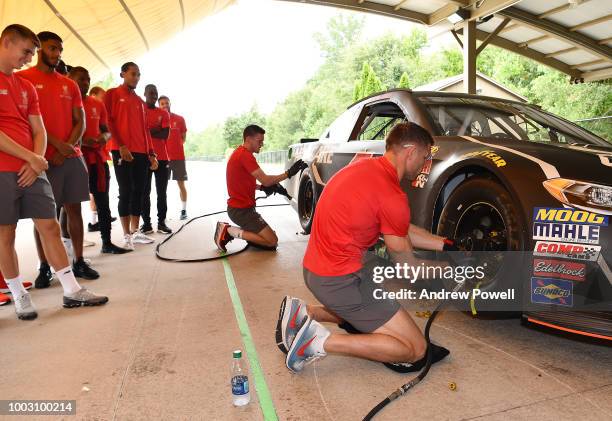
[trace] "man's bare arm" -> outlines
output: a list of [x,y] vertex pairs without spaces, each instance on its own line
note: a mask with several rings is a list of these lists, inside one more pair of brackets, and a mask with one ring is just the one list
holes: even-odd
[[84,133],[85,129],[85,116],[84,109],[80,107],[72,107],[72,121],[73,125],[72,130],[68,139],[66,143],[75,146],[81,139]]
[[414,247],[419,249],[428,250],[442,251],[444,243],[444,237],[439,236],[435,235],[420,227],[410,224],[408,236],[409,235],[411,243]]
[[251,173],[261,184],[267,187],[278,183],[288,178],[286,172],[278,175],[269,175],[265,174],[261,168],[259,168]]
[[41,115],[29,115],[29,121],[32,132],[34,149],[33,150],[35,154],[44,156],[46,150],[47,144],[47,135]]

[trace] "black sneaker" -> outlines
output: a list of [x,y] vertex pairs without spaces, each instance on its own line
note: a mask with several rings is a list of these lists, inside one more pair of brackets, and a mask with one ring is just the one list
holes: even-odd
[[123,254],[131,251],[133,250],[126,249],[119,247],[112,243],[106,243],[104,244],[103,244],[101,249],[101,253],[108,254]]
[[49,288],[50,284],[53,279],[53,275],[52,275],[50,266],[46,263],[41,263],[39,269],[39,273],[35,280],[35,288],[40,289]]
[[85,288],[82,288],[78,291],[68,296],[64,295],[63,300],[63,307],[67,308],[71,308],[83,306],[96,306],[106,304],[108,301],[108,297],[104,296],[98,296],[89,291]]
[[72,267],[75,277],[81,278],[89,280],[94,280],[99,278],[99,273],[92,268],[81,258],[74,263]]
[[152,234],[154,231],[152,225],[149,223],[143,223],[143,224],[140,228],[140,232],[144,234]]
[[95,232],[100,231],[99,222],[94,223],[96,224],[88,223],[88,232]]
[[174,231],[166,225],[165,222],[158,222],[157,229],[158,227],[157,232],[165,234],[170,234]]
[[181,210],[180,215],[180,220],[186,220],[188,218],[186,210]]

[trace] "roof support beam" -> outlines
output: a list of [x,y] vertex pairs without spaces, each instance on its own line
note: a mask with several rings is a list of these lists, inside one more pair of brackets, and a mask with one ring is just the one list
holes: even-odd
[[574,51],[579,50],[579,48],[577,47],[571,47],[569,48],[568,48],[560,50],[550,53],[546,54],[545,57],[548,58]]
[[543,19],[538,19],[538,17],[532,14],[519,9],[515,7],[509,7],[509,8],[499,11],[499,15],[505,16],[532,28],[551,35],[558,39],[562,40],[574,46],[585,49],[597,56],[605,59],[612,60],[612,48],[598,44],[598,42],[587,36],[580,33],[568,31],[566,27],[551,21]]
[[481,44],[477,49],[476,54],[476,55],[480,54],[489,43],[492,37],[497,36],[504,28],[510,22],[510,18],[505,18],[498,26]]
[[476,20],[468,20],[463,23],[464,42],[463,43],[463,82],[464,92],[471,94],[476,94],[476,61],[477,57],[476,42]]
[[458,43],[461,49],[463,50],[463,43],[459,37],[457,33],[454,29],[451,29],[451,32],[455,39]]
[[612,67],[606,67],[608,68],[600,69],[588,72],[584,72],[581,76],[584,82],[590,82],[612,78]]
[[535,43],[551,38],[551,36],[546,34],[526,41],[518,44],[517,44],[519,48],[524,48]]
[[[498,36],[495,36],[490,39],[489,43],[491,44],[515,53],[529,58],[555,69],[572,77],[573,78],[580,78],[581,72],[575,69],[572,69],[569,65],[553,58],[547,58],[545,54],[529,48],[528,47],[520,48],[514,42]],[[476,36],[478,40],[485,40],[490,34],[484,31],[476,30]],[[463,32],[461,28],[460,30],[456,31],[461,34]]]
[[[482,17],[490,15],[501,11],[502,10],[519,2],[521,0],[487,0],[483,2],[474,2],[470,8],[471,12],[470,20],[476,20]],[[480,7],[476,7],[479,3]]]
[[[572,8],[572,4],[568,3],[564,4],[560,6],[545,12],[538,15],[536,16],[540,19],[544,19],[547,17],[552,15],[569,9]],[[588,2],[590,0],[582,0],[578,5],[578,6]]]
[[428,17],[428,25],[434,25],[439,22],[444,20],[457,11],[460,8],[457,6],[452,4],[448,4],[431,13]]
[[599,18],[579,24],[568,29],[572,32],[602,23],[612,19],[612,14],[607,15],[599,17]]
[[[394,10],[395,6],[372,2],[365,0],[308,0],[306,3],[339,8],[356,11],[365,12],[401,19],[407,20],[427,25],[428,23],[428,15],[426,14],[403,9]],[[305,3],[304,0],[282,0],[286,1],[298,3]]]
[[585,62],[577,64],[571,66],[572,69],[577,69],[583,67],[588,67],[594,65],[604,63],[608,61],[603,59],[597,59],[599,60],[588,61],[590,62]]

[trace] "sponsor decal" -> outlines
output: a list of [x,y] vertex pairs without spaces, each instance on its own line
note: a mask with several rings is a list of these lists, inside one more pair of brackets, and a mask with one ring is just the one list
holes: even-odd
[[420,188],[424,188],[424,187],[428,180],[432,165],[433,158],[439,150],[439,146],[432,146],[430,151],[431,155],[430,159],[427,160],[424,165],[419,174],[412,183],[411,182],[412,187]]
[[534,250],[534,256],[570,258],[568,259],[591,261],[597,261],[599,255],[601,250],[601,246],[566,243],[557,242],[537,241]]
[[492,161],[498,168],[506,166],[507,162],[498,154],[491,150],[483,150],[477,151],[472,152],[462,155],[462,158],[467,158],[480,156],[488,159]]
[[332,164],[333,152],[331,148],[327,146],[321,146],[317,152],[316,157],[316,159],[315,157],[317,163],[326,164]]
[[350,165],[361,160],[369,158],[371,158],[375,155],[373,153],[369,153],[359,152],[354,155],[352,159],[349,163],[348,165]]
[[545,240],[582,243],[591,244],[599,244],[600,232],[600,227],[593,225],[573,224],[551,223],[534,222],[533,227],[533,240]]
[[583,263],[571,262],[549,259],[534,259],[533,266],[533,275],[541,277],[550,277],[575,281],[585,281],[586,265]]
[[585,224],[604,226],[608,226],[608,216],[598,214],[582,210],[562,208],[534,208],[534,222],[557,222],[562,223]]
[[60,94],[60,98],[62,98],[70,100],[72,99],[72,97],[69,92],[68,90],[68,86],[66,85],[62,85],[62,93]]
[[44,85],[42,84],[37,84],[35,85],[36,89],[43,89],[44,87]]
[[8,95],[8,90],[6,89],[0,89],[0,95]]
[[573,306],[573,283],[570,281],[555,279],[531,277],[531,302],[541,304],[553,304],[571,307]]

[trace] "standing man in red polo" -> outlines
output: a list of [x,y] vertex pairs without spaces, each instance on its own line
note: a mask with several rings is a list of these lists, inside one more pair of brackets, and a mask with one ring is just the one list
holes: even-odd
[[111,152],[116,176],[119,188],[119,214],[124,233],[124,241],[123,248],[134,250],[134,243],[148,244],[155,240],[139,232],[139,221],[141,213],[144,189],[149,168],[153,170],[157,169],[158,163],[153,149],[149,132],[146,127],[145,107],[144,103],[134,91],[140,79],[139,67],[134,62],[127,62],[121,66],[121,76],[124,84],[106,91],[105,100],[113,142]]
[[29,320],[37,318],[37,312],[32,303],[30,295],[23,287],[19,269],[18,257],[15,248],[15,230],[19,219],[32,219],[63,289],[63,307],[71,307],[101,305],[108,301],[107,297],[95,295],[78,285],[60,237],[60,231],[56,216],[56,207],[51,186],[45,174],[48,164],[43,155],[46,149],[46,133],[40,113],[36,90],[32,84],[13,72],[30,62],[40,44],[36,35],[25,26],[14,24],[6,27],[0,35],[0,202],[4,205],[0,214],[0,270],[4,275],[14,300],[16,314],[19,319]]
[[[88,174],[79,145],[85,128],[83,106],[79,89],[73,81],[55,71],[63,51],[63,41],[56,33],[45,31],[38,34],[41,44],[38,54],[37,65],[18,74],[28,80],[35,86],[40,102],[40,110],[47,133],[48,142],[45,157],[50,163],[47,175],[51,184],[57,208],[63,206],[68,218],[68,230],[72,242],[74,254],[73,269],[75,276],[87,279],[97,279],[100,275],[83,260],[83,222],[81,212],[81,202],[89,200]],[[51,272],[38,234],[35,230],[36,245],[41,263],[35,284],[36,288],[47,288],[51,280]]]
[[109,155],[106,149],[106,144],[111,136],[108,130],[107,112],[104,104],[93,96],[87,94],[90,83],[90,77],[87,69],[77,66],[70,69],[69,77],[76,82],[81,92],[86,118],[86,127],[82,142],[82,149],[89,171],[89,186],[90,192],[93,196],[99,216],[99,228],[102,241],[101,252],[111,254],[123,254],[130,251],[119,247],[111,242],[111,216],[109,204],[109,194],[110,172],[107,162]]
[[167,226],[165,222],[167,211],[167,187],[169,176],[168,164],[169,160],[166,144],[170,129],[170,116],[167,110],[156,107],[156,103],[158,98],[158,92],[155,85],[150,84],[145,87],[144,93],[146,106],[145,109],[147,126],[152,140],[152,144],[158,160],[158,169],[148,171],[143,197],[142,216],[143,224],[140,230],[145,234],[149,234],[153,232],[151,223],[150,210],[151,204],[150,200],[151,186],[151,179],[154,174],[155,180],[157,202],[157,216],[158,220],[157,231],[161,233],[169,234],[173,231]]
[[170,132],[167,142],[167,148],[169,159],[169,169],[173,180],[177,181],[180,193],[180,197],[182,208],[180,214],[180,220],[187,220],[187,214],[186,209],[187,205],[187,192],[185,184],[188,178],[187,176],[186,165],[184,150],[184,145],[186,138],[186,134],[187,130],[185,121],[183,117],[171,112],[171,104],[170,99],[166,96],[160,96],[158,102],[160,107],[170,113]]

